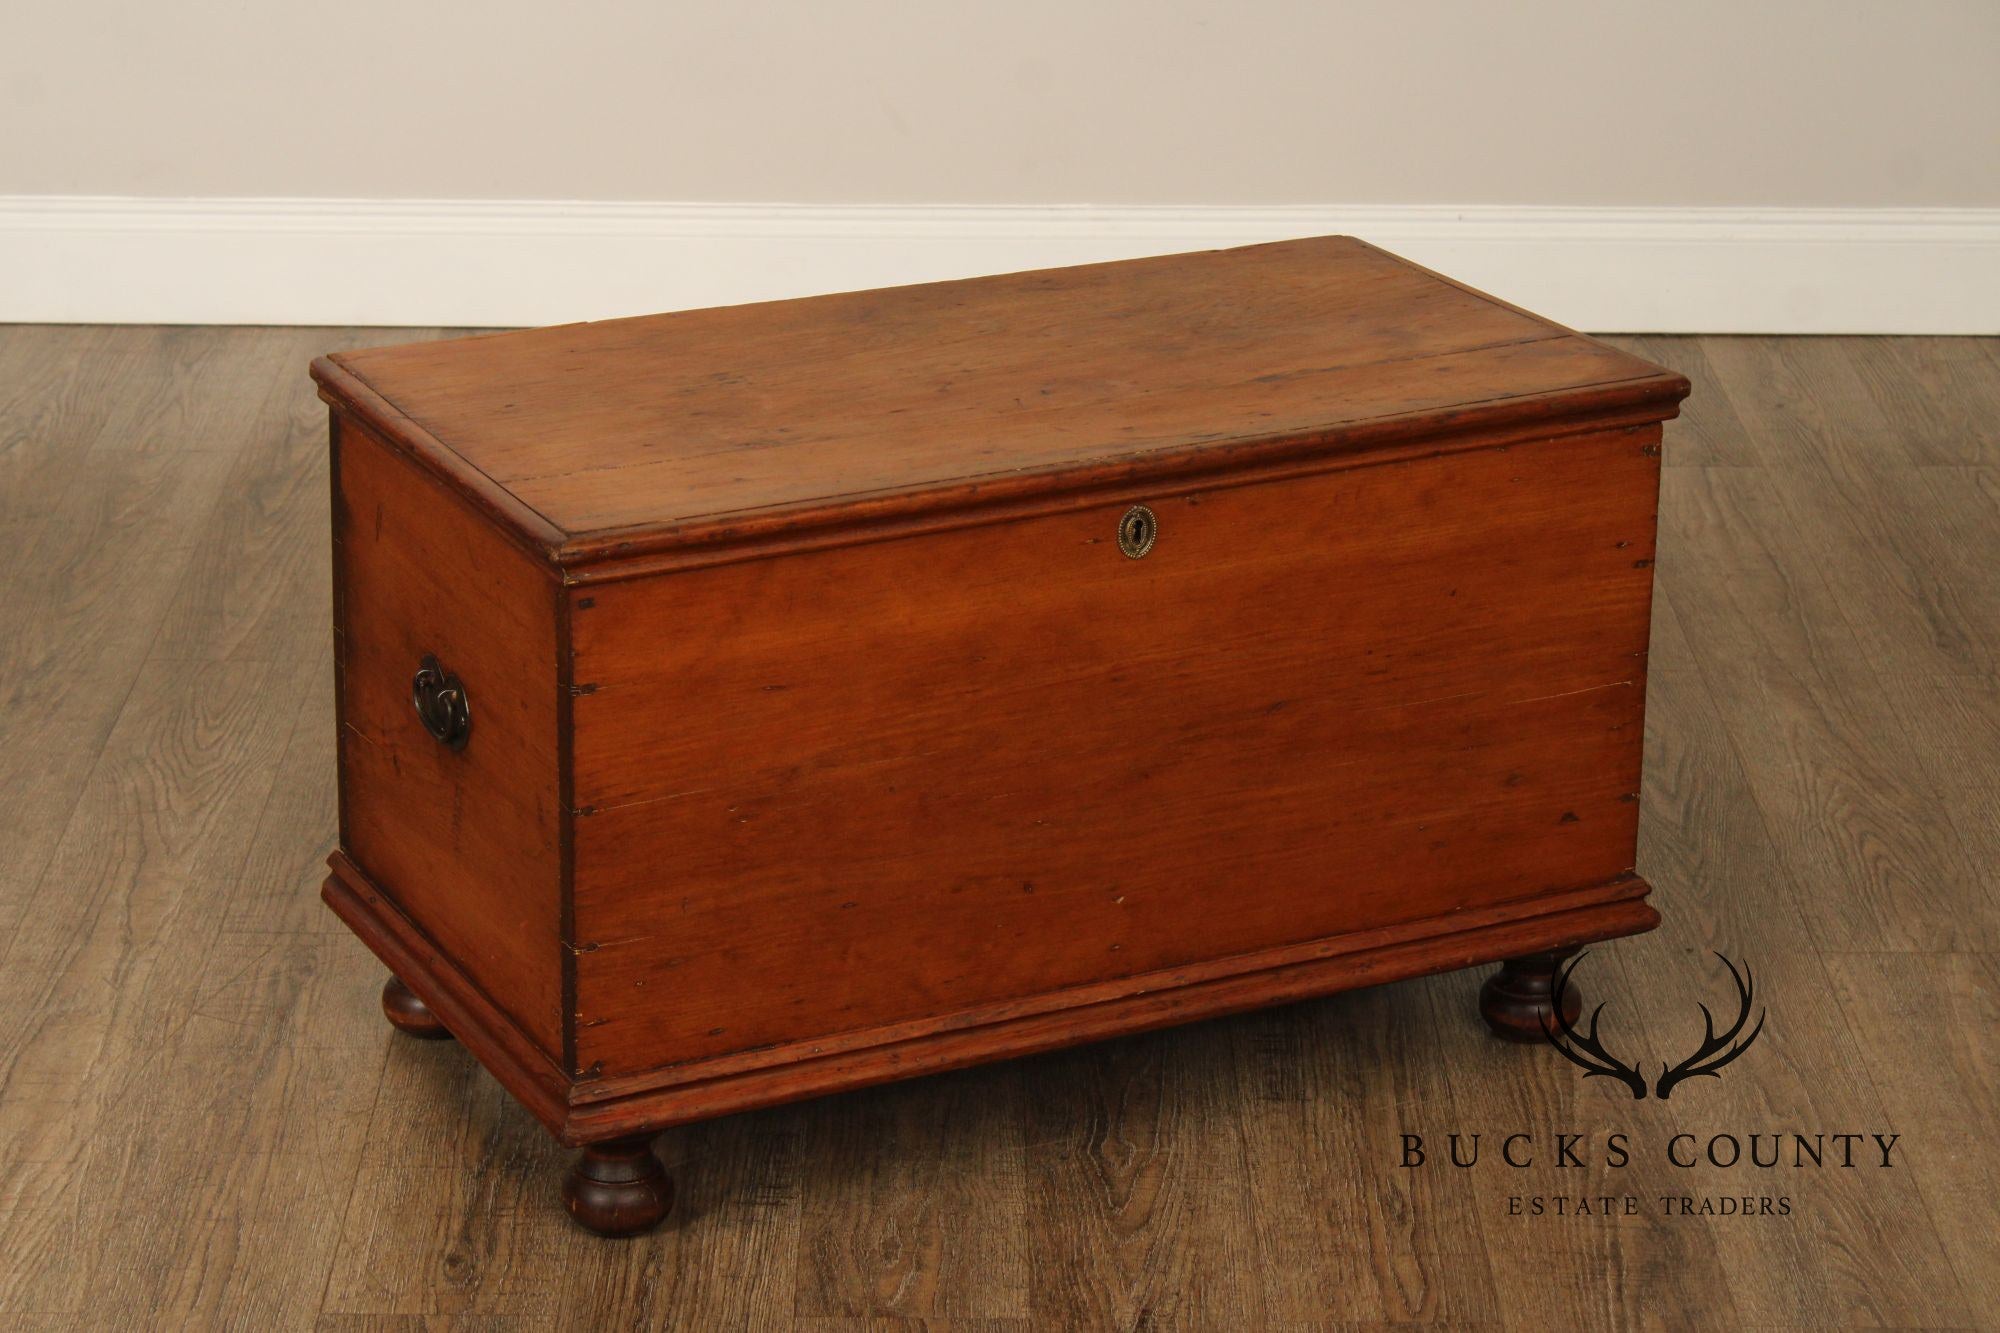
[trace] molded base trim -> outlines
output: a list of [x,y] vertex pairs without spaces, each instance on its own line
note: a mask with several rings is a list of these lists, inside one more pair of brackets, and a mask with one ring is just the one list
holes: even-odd
[[350,928],[432,1008],[467,1048],[564,1143],[573,1145],[624,1137],[716,1116],[1374,985],[1644,932],[1658,925],[1659,915],[1643,900],[1650,887],[1635,875],[1608,884],[1046,994],[951,1015],[729,1056],[613,1079],[566,1083],[508,1018],[418,932],[346,857],[336,851],[322,897]]
[[514,1020],[498,1006],[339,850],[329,857],[331,873],[323,883],[321,898],[378,958],[513,1095],[546,1126],[558,1134],[566,1118],[570,1079],[544,1054]]

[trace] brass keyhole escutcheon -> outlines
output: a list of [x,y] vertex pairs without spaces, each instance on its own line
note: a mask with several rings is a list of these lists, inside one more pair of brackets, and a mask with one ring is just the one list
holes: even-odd
[[1119,523],[1118,536],[1120,549],[1127,558],[1138,559],[1144,556],[1152,549],[1158,534],[1158,520],[1153,511],[1145,505],[1133,505],[1124,515]]

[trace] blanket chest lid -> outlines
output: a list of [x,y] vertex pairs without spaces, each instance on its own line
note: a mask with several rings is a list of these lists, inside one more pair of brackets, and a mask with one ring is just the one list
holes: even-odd
[[1669,418],[1688,388],[1685,378],[1481,294],[1350,237],[1326,238],[343,352],[313,362],[323,396],[432,469],[546,558],[567,567],[699,545],[784,538],[816,527],[902,521],[943,510],[1186,478],[1307,458],[1543,425]]

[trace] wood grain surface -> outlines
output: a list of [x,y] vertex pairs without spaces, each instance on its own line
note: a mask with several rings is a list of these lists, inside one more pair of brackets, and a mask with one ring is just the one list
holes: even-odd
[[314,365],[326,391],[486,504],[521,536],[567,564],[726,537],[745,527],[910,511],[1086,485],[1139,463],[1155,479],[1178,461],[1194,467],[1239,463],[1243,454],[1367,447],[1616,403],[1669,403],[1686,390],[1678,376],[1472,291],[1349,237],[1328,238],[597,323],[337,355]]
[[[557,583],[550,570],[508,545],[455,496],[345,417],[335,419],[334,461],[338,477],[333,511],[343,848],[375,875],[403,913],[519,1025],[550,1062],[563,1058],[561,794],[559,788]],[[418,721],[411,704],[412,677],[428,654],[461,679],[470,702],[471,740],[460,750],[441,745]]]
[[[545,1058],[577,1081],[557,1135],[575,1144],[1145,1027],[1339,989],[1347,956],[1353,984],[1598,940],[1654,924],[1634,862],[1662,417],[1675,415],[1685,379],[1345,237],[1321,239],[320,358],[312,370],[333,409],[342,833],[325,896],[408,988],[546,1120]],[[414,663],[437,661],[474,700],[470,743],[435,744],[403,707]],[[1120,552],[1120,523],[1135,501],[1165,540]],[[579,579],[580,547],[545,544],[549,527],[594,539],[607,567]],[[601,490],[627,517],[603,522],[575,506]]]
[[922,1019],[1122,978],[1150,990],[1149,974],[1430,918],[1444,931],[1458,913],[1621,881],[1633,869],[1659,429],[1654,426],[1232,488],[1150,496],[1161,535],[1144,560],[1127,559],[1114,544],[1123,501],[1057,516],[571,590],[575,672],[577,1062],[604,1078]]
[[[1752,962],[1771,1015],[1758,1046],[1719,1078],[1640,1104],[1543,1052],[1486,1041],[1474,1009],[1477,975],[1447,975],[679,1129],[661,1142],[687,1224],[615,1246],[576,1231],[550,1188],[566,1154],[461,1048],[397,1039],[375,1010],[382,969],[315,897],[335,823],[324,411],[298,380],[301,360],[330,346],[408,341],[411,331],[0,328],[0,525],[17,556],[0,571],[0,774],[0,1325],[24,1328],[1128,1328],[1299,1329],[1419,1321],[1474,1327],[1983,1327],[2000,1299],[2000,1040],[1994,828],[2000,827],[2000,581],[1981,553],[2000,541],[2000,345],[1972,339],[1619,339],[1700,383],[1666,445],[1639,862],[1667,913],[1661,931],[1594,951],[1578,977],[1633,1051],[1686,1045],[1725,981],[1708,948]],[[1621,1218],[1594,1225],[1509,1216],[1515,1193],[1740,1193],[1741,1172],[1660,1166],[1510,1172],[1396,1170],[1400,1136],[1558,1127],[1633,1134],[1861,1130],[1903,1134],[1899,1170],[1789,1173],[1790,1218]]]

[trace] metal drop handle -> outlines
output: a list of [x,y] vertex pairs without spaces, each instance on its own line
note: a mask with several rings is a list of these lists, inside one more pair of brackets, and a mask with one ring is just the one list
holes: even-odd
[[469,705],[462,682],[454,675],[444,670],[434,655],[425,654],[412,680],[412,703],[420,721],[432,737],[452,750],[463,749],[468,739],[470,726]]

